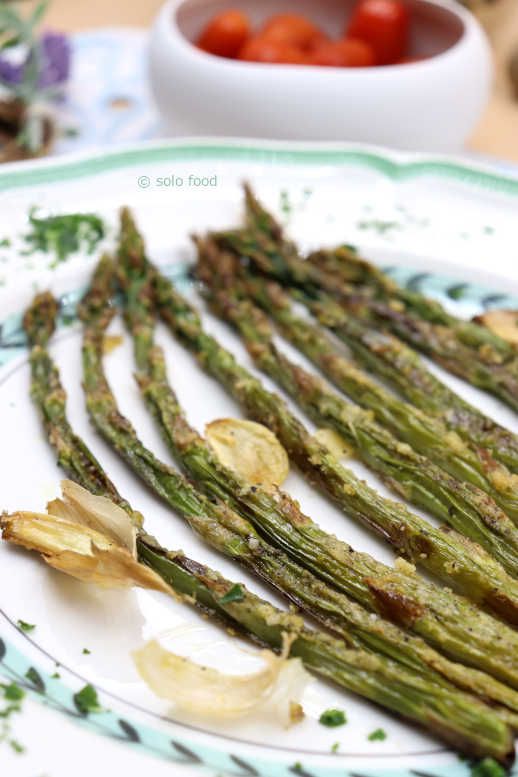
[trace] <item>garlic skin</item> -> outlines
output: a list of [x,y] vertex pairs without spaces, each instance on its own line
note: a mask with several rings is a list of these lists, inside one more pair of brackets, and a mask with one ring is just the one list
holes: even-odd
[[299,658],[287,658],[288,646],[279,656],[268,650],[261,651],[260,655],[265,666],[252,674],[234,675],[226,674],[215,668],[203,666],[167,650],[154,638],[133,654],[134,663],[141,677],[156,695],[173,703],[177,709],[203,719],[234,719],[253,714],[266,714],[269,720],[275,719],[285,728],[304,718],[300,702],[304,690],[311,677],[304,668]]
[[137,530],[126,511],[106,498],[94,495],[71,481],[66,480],[62,482],[62,499],[55,499],[47,505],[47,513],[20,511],[0,516],[0,527],[3,539],[39,553],[47,564],[79,580],[109,588],[126,588],[138,586],[173,594],[172,590],[154,571],[137,561],[136,544]]

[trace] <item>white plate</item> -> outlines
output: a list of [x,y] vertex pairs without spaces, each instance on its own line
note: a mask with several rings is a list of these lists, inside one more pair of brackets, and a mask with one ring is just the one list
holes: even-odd
[[[240,180],[250,178],[264,202],[288,221],[291,234],[305,247],[342,242],[354,242],[401,279],[440,297],[455,311],[467,316],[490,304],[517,304],[509,295],[518,291],[514,233],[518,182],[484,169],[426,157],[396,155],[370,148],[298,146],[292,144],[191,141],[166,145],[153,144],[97,156],[13,166],[0,170],[0,237],[14,237],[12,249],[0,249],[0,271],[3,275],[0,390],[2,509],[40,509],[57,493],[60,475],[28,395],[29,371],[19,329],[19,314],[37,289],[49,287],[66,301],[84,287],[96,258],[79,255],[51,270],[47,255],[19,258],[20,234],[27,230],[27,210],[33,204],[50,211],[92,210],[101,213],[113,228],[106,245],[112,245],[118,207],[130,204],[146,237],[150,255],[179,279],[192,252],[188,237],[192,231],[238,224],[241,208]],[[304,701],[307,718],[287,732],[267,722],[197,723],[182,718],[149,691],[136,674],[129,654],[147,639],[177,626],[203,623],[194,611],[161,595],[143,591],[102,594],[52,571],[28,554],[0,544],[0,636],[5,649],[0,672],[24,674],[29,666],[37,667],[44,684],[34,694],[66,714],[76,715],[71,695],[88,681],[96,686],[107,713],[76,719],[94,733],[105,733],[198,769],[201,763],[236,774],[271,777],[292,774],[297,763],[305,774],[320,777],[349,773],[402,775],[413,769],[435,775],[465,773],[467,767],[432,738],[346,693],[316,680],[308,687]],[[151,495],[93,431],[86,416],[80,385],[80,330],[74,325],[60,330],[52,347],[68,392],[69,417],[125,495],[146,517],[146,527],[168,547],[180,548],[278,604],[283,602],[255,579],[205,547],[175,515]],[[239,414],[239,409],[216,384],[199,370],[191,357],[161,328],[158,337],[166,352],[172,381],[194,425],[201,430],[210,419]],[[285,486],[323,528],[391,564],[393,552],[310,488],[294,471]],[[123,412],[131,418],[144,442],[168,462],[168,453],[144,408],[130,374],[134,368],[128,338],[106,360],[108,375]],[[242,669],[252,660],[240,656],[232,639],[212,626],[210,650],[192,647],[199,638],[197,631],[173,639],[201,660],[222,661]],[[490,398],[452,378],[447,378],[461,393],[518,432],[513,414]],[[207,326],[249,367],[249,358],[226,326],[207,315]],[[348,725],[331,731],[318,723],[319,714],[329,706],[346,710]],[[386,494],[386,489],[358,463],[350,466]],[[369,742],[368,734],[380,726],[388,733],[385,742]],[[16,628],[18,618],[38,626],[27,635]],[[338,754],[329,753],[335,741],[341,742]],[[61,679],[50,678],[59,662]],[[194,180],[205,178],[207,185],[193,185]],[[111,331],[124,331],[117,320]]]

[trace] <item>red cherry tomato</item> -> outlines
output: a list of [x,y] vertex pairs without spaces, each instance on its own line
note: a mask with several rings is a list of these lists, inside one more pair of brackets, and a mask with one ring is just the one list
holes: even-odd
[[237,10],[228,10],[217,15],[208,23],[197,40],[197,46],[209,53],[222,57],[235,58],[247,40],[250,36],[251,29],[249,20],[246,14]]
[[280,42],[263,37],[261,34],[250,39],[243,47],[239,53],[238,58],[245,61],[256,62],[282,64],[303,64],[307,63],[307,55],[299,48],[291,44]]
[[370,44],[374,50],[377,62],[382,65],[394,63],[402,58],[406,54],[408,42],[409,20],[409,14],[405,3],[401,0],[360,0],[347,26],[346,33],[347,37],[359,38]]
[[371,66],[376,64],[374,52],[370,45],[363,41],[352,38],[342,40],[325,42],[317,46],[312,53],[310,57],[311,64],[323,66],[346,67],[362,67]]
[[429,58],[430,57],[418,56],[404,56],[395,63],[396,64],[410,64],[420,62],[425,60]]
[[326,37],[322,31],[312,22],[303,15],[286,13],[275,15],[269,18],[261,30],[260,34],[263,38],[285,44],[296,46],[304,50],[308,50],[312,48]]

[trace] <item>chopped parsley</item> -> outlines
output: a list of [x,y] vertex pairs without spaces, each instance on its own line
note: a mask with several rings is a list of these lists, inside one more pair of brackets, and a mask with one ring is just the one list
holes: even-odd
[[19,629],[27,633],[32,631],[36,628],[35,624],[31,624],[20,619],[18,619],[17,624]]
[[44,690],[44,685],[42,679],[37,671],[34,667],[30,667],[25,674],[25,676],[36,688],[40,690]]
[[25,254],[29,255],[37,251],[54,254],[54,258],[50,266],[54,267],[68,259],[70,255],[82,250],[91,255],[105,235],[105,226],[103,220],[97,215],[90,213],[79,213],[65,214],[41,218],[36,216],[36,209],[32,208],[29,213],[29,219],[31,231],[23,237],[27,246]]
[[328,709],[321,714],[319,720],[320,724],[329,727],[337,727],[343,725],[347,722],[347,718],[345,712],[341,710],[335,709]]
[[74,702],[77,708],[81,713],[86,715],[90,713],[99,713],[103,711],[99,703],[96,689],[91,684],[87,684],[84,688],[79,691],[73,696]]
[[54,672],[51,676],[51,679],[60,679],[61,677],[61,676],[58,672]]
[[379,728],[371,732],[367,737],[369,741],[384,741],[387,737],[387,735],[384,729],[380,728]]
[[376,232],[380,235],[384,235],[395,229],[401,229],[401,224],[395,221],[376,219],[369,220],[359,220],[356,225],[359,230],[368,230]]
[[91,652],[88,648],[83,648],[82,653],[82,654],[87,655],[91,654]]
[[285,190],[281,190],[280,195],[280,208],[282,212],[285,216],[289,216],[292,211],[292,206],[289,197],[289,193]]
[[219,603],[222,604],[226,604],[234,602],[243,601],[245,597],[245,595],[242,588],[240,584],[235,584],[225,595],[220,598]]
[[[19,712],[21,709],[20,705],[16,703],[13,703],[4,708],[0,709],[0,719],[8,719],[11,715],[11,714],[15,712]],[[0,742],[4,741],[0,735]],[[4,730],[5,732],[5,727]]]
[[471,768],[471,777],[505,777],[506,773],[506,770],[492,758],[486,757],[473,765]]
[[0,684],[0,697],[3,691],[3,698],[6,702],[6,706],[0,707],[0,719],[2,722],[0,728],[0,743],[8,743],[16,753],[21,753],[25,750],[17,741],[11,738],[11,724],[10,719],[12,715],[21,711],[21,702],[25,696],[25,692],[17,683],[13,682],[7,685],[5,684]]
[[0,239],[0,248],[9,248],[11,245],[11,241],[10,239],[6,237],[7,238]]
[[340,743],[339,742],[335,742],[331,747],[331,752],[333,753],[337,753],[339,749],[340,745]]
[[17,740],[11,739],[9,743],[14,752],[21,754],[25,752],[25,747],[20,744]]
[[13,682],[12,684],[2,686],[3,690],[4,697],[7,701],[16,702],[20,701],[24,698],[25,694],[24,690],[20,686]]

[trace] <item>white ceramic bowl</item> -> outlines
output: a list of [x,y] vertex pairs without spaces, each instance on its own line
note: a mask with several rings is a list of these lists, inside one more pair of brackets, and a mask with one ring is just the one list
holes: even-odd
[[155,99],[169,129],[176,134],[206,134],[286,139],[369,142],[407,149],[450,151],[460,148],[474,127],[487,101],[491,79],[491,56],[484,33],[473,15],[451,0],[409,0],[412,16],[411,51],[432,57],[419,63],[373,68],[338,68],[250,63],[219,58],[202,52],[191,43],[204,25],[215,13],[229,7],[239,7],[249,13],[255,26],[279,10],[305,13],[335,38],[343,27],[347,6],[352,7],[352,0],[169,0],[160,11],[152,29],[150,43],[150,76]]

